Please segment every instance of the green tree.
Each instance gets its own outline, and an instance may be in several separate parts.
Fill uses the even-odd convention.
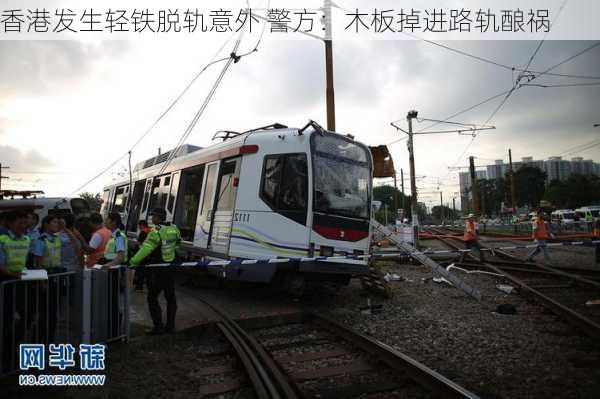
[[[545,191],[546,173],[538,168],[529,166],[524,166],[515,171],[515,186],[518,206],[522,206],[537,207],[542,199]]]
[[[454,212],[454,210],[453,209],[445,205],[442,207],[438,205],[434,206],[431,210],[432,216],[436,221],[440,222],[443,220],[442,219],[446,221],[446,222],[452,220],[456,220],[458,216],[458,212]],[[443,219],[442,217],[441,211],[443,209]]]
[[[411,219],[411,213],[410,206],[411,196],[404,196],[400,191],[389,185],[385,185],[381,186],[373,187],[373,199],[382,202],[382,207],[375,215],[376,220],[382,223],[385,223],[385,210],[387,207],[388,215],[388,222],[391,223],[395,220],[395,215],[397,215],[397,209],[402,209],[402,204],[404,204],[405,214],[405,218]],[[419,218],[423,218],[425,216],[426,212],[424,208],[418,207]],[[394,207],[394,192],[397,196],[397,202],[398,208]]]
[[[595,175],[586,175],[574,174],[564,181],[553,180],[547,187],[543,199],[549,201],[554,207],[561,208],[567,208],[574,209],[583,206],[594,204],[600,202],[600,178]]]
[[[99,212],[102,204],[102,200],[100,192],[95,194],[88,192],[84,192],[79,195],[79,197],[87,202],[90,210],[92,212]]]
[[[499,179],[481,179],[477,180],[477,186],[479,191],[481,210],[482,214],[489,215],[498,215],[501,211],[502,202],[504,202],[506,197],[505,188],[505,180],[501,178]]]

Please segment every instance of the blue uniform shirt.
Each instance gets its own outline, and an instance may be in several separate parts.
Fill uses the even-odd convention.
[[[52,241],[56,239],[58,239],[58,237],[48,233],[41,233],[38,238],[34,240],[32,240],[32,248],[31,252],[32,252],[34,256],[42,257],[44,255],[45,245],[45,239]]]
[[[126,251],[125,238],[124,233],[117,229],[118,230],[116,230],[112,232],[112,236],[115,240],[115,252],[117,253]],[[116,234],[119,233],[118,235]]]

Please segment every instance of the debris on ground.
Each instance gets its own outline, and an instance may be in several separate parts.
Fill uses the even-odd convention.
[[[595,299],[597,300],[590,300],[585,303],[586,306],[593,306],[600,305],[600,299]]]
[[[515,315],[517,314],[517,310],[515,306],[516,305],[508,304],[499,304],[496,309],[496,313],[500,314],[509,315]]]
[[[443,277],[433,277],[432,280],[437,283],[439,284],[443,283],[447,283],[448,285],[453,286],[453,284],[449,281]]]
[[[509,294],[513,293],[516,289],[515,287],[505,284],[497,284],[496,287],[499,290],[507,294]]]
[[[403,281],[404,279],[402,277],[395,273],[386,273],[383,278],[388,282],[393,281]]]

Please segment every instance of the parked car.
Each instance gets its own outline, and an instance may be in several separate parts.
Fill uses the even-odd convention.
[[[551,222],[556,223],[563,225],[569,225],[567,226],[573,225],[576,219],[576,215],[574,210],[569,209],[563,209],[561,210],[557,210],[551,213]]]

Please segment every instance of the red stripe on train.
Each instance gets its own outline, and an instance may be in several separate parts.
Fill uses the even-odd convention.
[[[368,231],[362,231],[350,229],[345,229],[336,227],[332,227],[317,225],[313,226],[313,230],[323,237],[328,239],[335,240],[349,241],[353,242],[362,240],[368,237]]]

